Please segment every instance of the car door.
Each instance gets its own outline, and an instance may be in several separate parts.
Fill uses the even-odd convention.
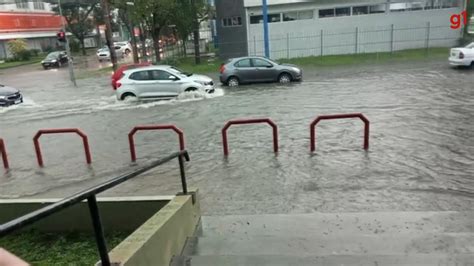
[[[254,70],[252,66],[251,61],[249,58],[245,58],[247,59],[242,59],[238,61],[234,64],[235,71],[235,75],[239,78],[240,82],[250,82],[254,81],[252,77],[252,73]]]
[[[153,94],[157,97],[164,97],[162,98],[170,97],[174,97],[181,93],[181,87],[183,82],[180,78],[173,74],[167,71],[163,70],[150,70],[150,75],[154,82],[152,90],[153,90]]]
[[[155,81],[151,79],[150,74],[148,70],[144,70],[140,71],[137,71],[131,74],[129,78],[129,85],[138,97],[143,98],[153,98],[154,94],[153,90]]]
[[[278,71],[276,70],[274,65],[270,62],[261,58],[252,58],[252,64],[254,68],[254,71],[252,72],[254,80],[260,82],[274,81],[277,79]]]

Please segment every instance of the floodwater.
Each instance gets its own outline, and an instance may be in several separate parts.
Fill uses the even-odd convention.
[[[67,69],[44,71],[36,67],[25,67],[20,71],[4,71],[0,76],[0,82],[22,89],[26,104],[0,110],[0,137],[6,141],[11,168],[8,172],[0,171],[0,194],[2,198],[36,197],[62,197],[112,178],[117,175],[178,150],[177,137],[171,132],[141,132],[136,135],[137,164],[131,164],[127,135],[134,126],[142,124],[174,124],[185,132],[186,146],[192,159],[186,166],[189,185],[200,188],[203,212],[207,215],[220,214],[284,213],[355,211],[417,211],[472,210],[474,205],[474,70],[452,69],[443,61],[420,62],[317,69],[305,69],[305,81],[287,86],[268,84],[242,86],[236,89],[219,88],[214,95],[184,94],[177,100],[154,102],[117,102],[109,85],[109,77],[81,79],[77,89],[68,84]],[[180,190],[178,162],[174,161],[105,193],[105,195],[153,195],[174,194]],[[45,168],[37,167],[32,138],[38,129],[76,127],[81,129],[89,136],[93,165],[86,166],[81,140],[75,135],[43,136],[41,140]],[[371,121],[370,150],[363,151],[363,125],[360,120],[324,121],[318,125],[316,153],[309,153],[309,124],[317,115],[361,112]],[[236,126],[229,130],[230,156],[224,159],[220,131],[227,120],[237,118],[257,118],[270,117],[279,127],[280,152],[276,155],[272,151],[271,129],[266,125]]]

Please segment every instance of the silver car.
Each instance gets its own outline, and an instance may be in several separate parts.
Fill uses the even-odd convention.
[[[237,86],[243,83],[270,82],[288,83],[292,81],[302,81],[302,70],[295,65],[287,64],[280,64],[267,58],[261,57],[242,57],[240,58],[236,58],[230,59],[220,67],[220,79],[221,83],[230,86]]]
[[[97,58],[99,61],[100,62],[105,61],[109,61],[111,60],[110,56],[110,51],[108,47],[106,46],[102,47],[104,48],[98,49],[98,50],[96,54]],[[123,58],[124,56],[120,46],[115,46],[115,50],[117,58]]]
[[[125,71],[123,76],[117,83],[116,97],[120,100],[124,100],[128,97],[135,97],[141,99],[155,99],[172,98],[177,97],[180,93],[192,91],[213,92],[214,90],[212,83],[209,80],[196,79],[193,75],[189,76],[172,69],[168,66],[148,66]]]

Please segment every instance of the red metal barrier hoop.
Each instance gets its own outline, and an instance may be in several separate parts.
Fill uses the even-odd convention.
[[[35,135],[33,139],[37,158],[38,163],[40,167],[43,167],[43,160],[40,146],[39,139],[43,134],[50,134],[71,133],[76,133],[82,138],[84,147],[86,160],[87,164],[91,164],[92,161],[91,156],[88,139],[87,135],[80,130],[76,128],[64,128],[62,129],[43,129],[38,131]]]
[[[227,133],[228,128],[233,125],[250,124],[268,123],[272,128],[273,130],[273,144],[274,152],[277,153],[278,151],[278,128],[276,124],[270,119],[269,118],[266,118],[262,119],[252,119],[232,120],[227,122],[222,130],[222,135],[224,154],[226,156],[228,156],[229,152],[228,146]]]
[[[365,125],[364,130],[364,149],[368,151],[369,145],[369,135],[370,123],[369,121],[363,114],[359,113],[355,113],[351,114],[345,114],[327,115],[319,116],[311,123],[310,128],[310,138],[311,142],[310,146],[311,152],[314,152],[316,148],[316,135],[315,128],[318,123],[322,120],[344,119],[349,118],[359,118],[363,121]]]
[[[7,169],[9,169],[9,164],[8,160],[7,153],[4,141],[0,137],[0,152],[2,159],[4,168]]]
[[[134,140],[134,136],[137,131],[152,130],[172,130],[178,134],[179,139],[180,151],[186,150],[185,149],[184,134],[182,130],[178,128],[174,125],[143,125],[141,126],[137,126],[132,129],[128,135],[132,162],[136,162],[136,154]]]

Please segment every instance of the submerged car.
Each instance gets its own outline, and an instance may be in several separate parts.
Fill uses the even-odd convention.
[[[17,89],[3,85],[0,84],[0,106],[8,106],[16,104],[19,104],[23,102],[23,97],[20,91]]]
[[[458,48],[452,48],[450,51],[449,64],[455,66],[469,66],[474,67],[474,42],[464,47]]]
[[[302,70],[295,65],[287,64],[280,64],[267,58],[261,57],[242,57],[230,59],[220,67],[220,80],[224,85],[235,86],[244,83],[271,82],[288,83],[294,81],[298,81],[302,80]]]
[[[215,92],[214,91],[214,82],[212,78],[208,76],[199,74],[189,73],[191,72],[186,72],[176,67],[168,65],[161,65],[164,67],[168,68],[170,72],[176,73],[182,75],[192,78],[193,81],[199,83],[205,87],[206,92],[211,93]]]
[[[193,77],[182,74],[172,70],[167,66],[148,66],[125,71],[123,77],[116,83],[117,85],[116,95],[118,100],[124,100],[129,97],[132,97],[142,99],[167,99],[176,97],[183,92],[197,91],[206,92],[214,89],[211,85],[206,86],[201,83],[195,81]]]
[[[58,51],[56,52],[52,52],[47,55],[45,59],[41,61],[41,63],[44,69],[47,69],[51,67],[60,67],[64,64],[68,63],[68,56],[66,52],[64,51]]]
[[[105,61],[109,61],[111,60],[110,56],[110,51],[108,47],[106,46],[97,50],[96,56],[99,61],[100,62]],[[114,46],[117,58],[123,58],[124,56],[120,46]]]
[[[118,89],[117,88],[117,81],[121,79],[123,76],[124,75],[123,72],[130,69],[133,69],[151,65],[151,63],[147,62],[141,62],[143,63],[134,64],[130,64],[124,65],[120,67],[115,71],[111,77],[111,84],[114,90]]]

